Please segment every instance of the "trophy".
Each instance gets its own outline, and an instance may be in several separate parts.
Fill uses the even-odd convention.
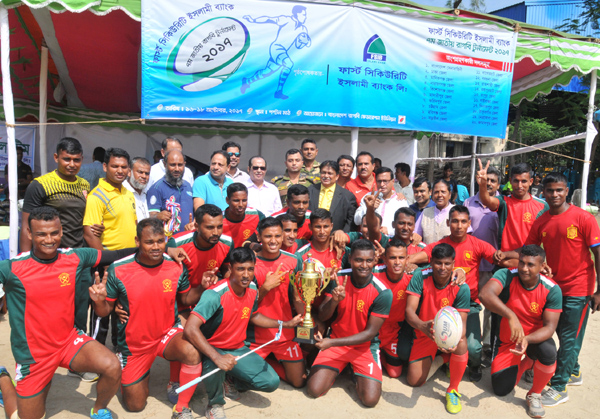
[[[318,261],[314,260],[309,252],[307,260],[303,264],[303,270],[296,274],[290,273],[290,279],[300,298],[305,306],[305,311],[302,325],[296,327],[296,336],[293,340],[299,343],[304,343],[313,344],[317,342],[314,337],[317,330],[311,315],[311,306],[315,299],[321,294],[328,284],[330,280],[330,273],[326,271],[320,272],[314,268]]]

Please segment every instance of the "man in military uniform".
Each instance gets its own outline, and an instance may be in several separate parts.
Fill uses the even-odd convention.
[[[303,159],[303,166],[300,172],[307,174],[307,176],[311,178],[312,182],[316,184],[320,182],[320,163],[315,160],[318,154],[318,149],[316,143],[313,139],[307,138],[302,141],[301,146],[301,151]]]
[[[319,182],[319,177],[315,178],[303,170],[303,159],[301,151],[297,149],[291,149],[286,152],[286,159],[285,163],[286,167],[285,175],[274,177],[271,182],[278,188],[283,207],[287,207],[287,191],[289,187],[295,184],[299,184],[307,187],[311,185]],[[317,166],[313,165],[318,171],[320,166],[317,162]]]

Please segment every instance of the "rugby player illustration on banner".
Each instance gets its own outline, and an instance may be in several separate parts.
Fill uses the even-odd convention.
[[[260,24],[271,23],[279,26],[276,38],[270,46],[270,57],[265,68],[257,71],[249,78],[243,77],[242,82],[241,93],[244,94],[251,84],[259,80],[270,76],[281,68],[277,89],[274,95],[275,99],[288,99],[288,96],[283,93],[283,88],[291,72],[294,65],[290,55],[295,49],[301,49],[305,47],[310,47],[312,41],[304,24],[307,18],[307,12],[304,6],[297,5],[292,8],[292,16],[287,16],[269,17],[265,16],[254,18],[248,15],[244,16],[244,19],[251,23]]]

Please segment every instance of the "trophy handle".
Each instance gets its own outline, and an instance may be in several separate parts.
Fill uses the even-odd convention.
[[[324,273],[322,278],[323,282],[321,287],[319,287],[316,297],[320,296],[321,294],[325,289],[329,283],[331,279],[330,272],[326,270]]]

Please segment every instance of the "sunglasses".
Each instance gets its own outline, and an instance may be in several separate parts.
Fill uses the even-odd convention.
[[[259,170],[266,171],[266,167],[264,166],[252,166],[252,170],[256,170],[255,171]]]
[[[236,157],[240,157],[240,152],[227,152],[227,153],[230,157],[234,156]]]

